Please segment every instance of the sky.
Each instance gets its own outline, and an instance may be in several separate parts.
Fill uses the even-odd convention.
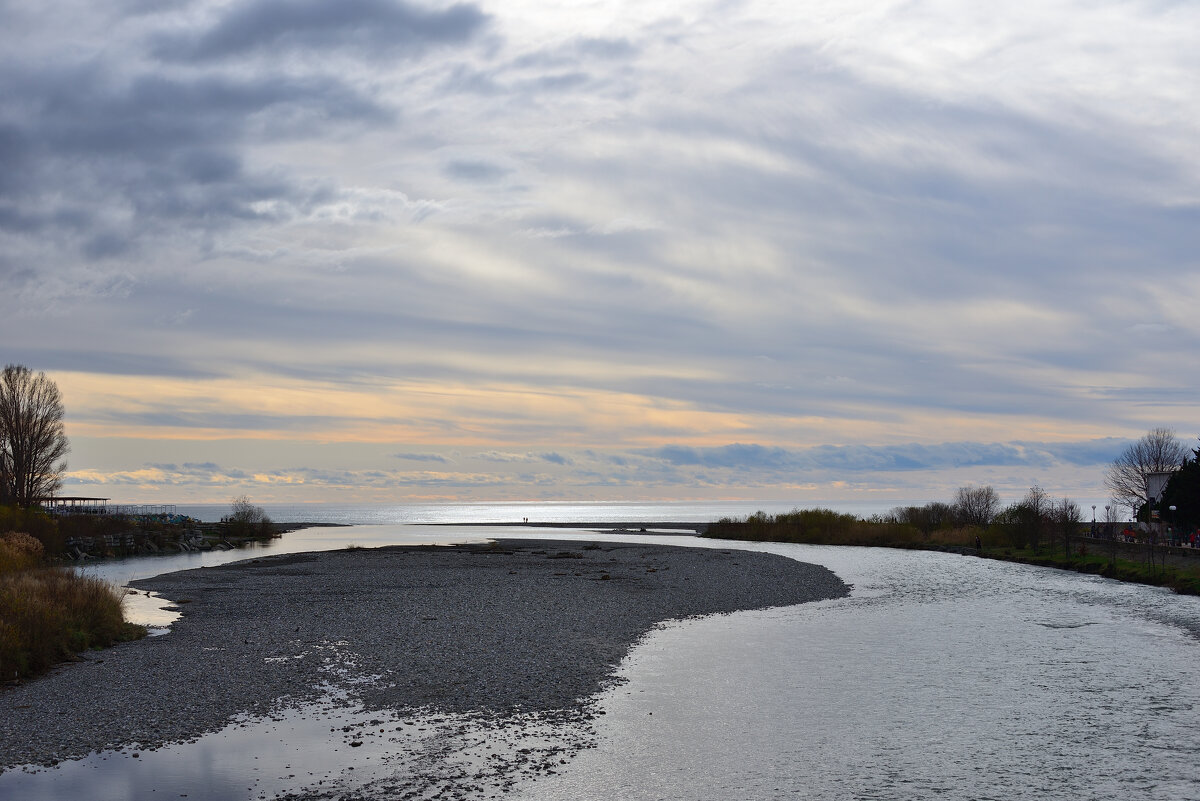
[[[62,390],[72,448],[63,492],[131,503],[220,502],[243,493],[257,502],[391,502],[523,500],[948,500],[957,486],[991,483],[1008,499],[1037,483],[1053,495],[1102,500],[1104,467],[1131,440],[1164,425],[1194,445],[1200,422],[1200,4],[1077,0],[1000,4],[948,0],[803,2],[428,2],[424,0],[0,1],[0,359],[46,372]]]

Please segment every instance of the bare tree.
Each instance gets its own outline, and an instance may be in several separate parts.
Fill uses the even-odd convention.
[[[1035,485],[1029,489],[1019,506],[1019,518],[1024,537],[1029,546],[1036,552],[1040,547],[1041,538],[1052,504],[1050,497],[1040,486]]]
[[[64,458],[70,449],[63,426],[64,410],[59,389],[42,371],[35,375],[29,368],[19,365],[7,365],[0,376],[0,498],[26,508],[55,494],[61,485],[62,474],[66,469]]]
[[[890,511],[889,516],[892,521],[911,525],[927,536],[945,525],[953,519],[953,510],[951,506],[942,502],[935,501],[919,506],[895,507]]]
[[[273,529],[273,524],[263,508],[252,504],[246,495],[236,497],[232,501],[232,513],[222,518],[222,522],[226,523],[228,533],[237,537],[248,537],[263,538],[271,536]]]
[[[1148,474],[1176,471],[1190,453],[1171,428],[1154,428],[1141,438],[1127,447],[1109,466],[1104,483],[1117,501],[1129,508],[1135,517],[1139,508],[1148,501],[1147,495],[1146,478]]]
[[[953,504],[954,512],[960,523],[986,528],[996,515],[1000,503],[999,496],[993,487],[968,485],[959,488],[956,492]]]
[[[1056,534],[1062,540],[1064,556],[1070,557],[1071,553],[1071,537],[1078,532],[1082,516],[1082,511],[1076,503],[1068,498],[1062,498],[1057,503],[1052,503],[1049,514]]]
[[[1120,505],[1114,497],[1105,507],[1104,521],[1106,528],[1106,536],[1110,536],[1115,539],[1117,528],[1122,521],[1120,510]]]

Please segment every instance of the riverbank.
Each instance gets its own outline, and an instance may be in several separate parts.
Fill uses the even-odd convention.
[[[1195,566],[1195,558],[1183,563],[1166,561],[1170,557],[1163,545],[1150,552],[1147,545],[1136,545],[1133,550],[1143,550],[1145,555],[1137,559],[1124,558],[1116,555],[1114,545],[1111,541],[1088,539],[1081,542],[1070,556],[1044,551],[1000,549],[977,552],[976,555],[986,558],[1102,576],[1116,580],[1167,588],[1180,595],[1200,596],[1200,568]],[[1152,554],[1155,562],[1149,562]]]
[[[151,749],[222,728],[237,714],[266,714],[282,702],[299,705],[339,694],[369,709],[418,709],[504,716],[542,712],[588,717],[587,701],[606,685],[627,649],[657,623],[669,619],[787,605],[847,595],[849,588],[829,570],[771,554],[627,544],[511,540],[484,546],[404,546],[270,557],[156,577],[135,584],[171,599],[184,611],[170,635],[119,646],[0,693],[0,766],[51,763],[105,749]]]
[[[949,525],[924,531],[911,524],[877,519],[865,520],[826,509],[809,509],[773,516],[759,513],[742,520],[724,519],[712,522],[700,537],[743,541],[888,548],[948,552],[1098,575],[1118,580],[1169,588],[1179,594],[1200,595],[1200,560],[1190,548],[1123,544],[1111,539],[1086,538],[1079,529],[1083,524],[1073,524],[1070,532],[1048,530],[1033,538],[1009,522],[986,527]]]

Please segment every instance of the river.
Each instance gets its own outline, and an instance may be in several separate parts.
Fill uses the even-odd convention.
[[[619,669],[624,682],[605,693],[589,744],[550,775],[519,781],[503,795],[515,799],[845,799],[1200,799],[1200,599],[1100,578],[955,555],[878,549],[719,542],[682,536],[640,535],[640,539],[697,546],[765,550],[828,566],[855,588],[848,599],[664,624],[633,649]],[[241,720],[227,731],[140,758],[108,753],[35,774],[0,775],[0,798],[64,798],[86,785],[96,798],[206,797],[213,769],[235,773],[221,788],[246,787],[244,798],[270,797],[313,786],[314,779],[291,766],[329,763],[330,729],[345,721],[299,710],[283,717],[292,734],[270,741],[279,723]],[[294,532],[270,548],[274,552],[418,541],[450,542],[500,536],[507,531],[481,527],[368,526]],[[384,798],[378,787],[404,787],[404,771],[417,769],[381,741],[355,754],[359,771],[334,770],[340,790]],[[103,567],[104,574],[119,580],[249,555],[228,552],[132,560]],[[514,536],[595,539],[594,533],[517,529]],[[495,748],[515,748],[557,735],[550,729]],[[422,761],[455,759],[452,747]],[[255,762],[238,762],[252,742]]]

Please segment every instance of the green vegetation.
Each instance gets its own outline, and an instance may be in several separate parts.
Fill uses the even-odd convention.
[[[827,509],[796,510],[775,516],[759,512],[744,519],[723,518],[709,525],[703,536],[712,538],[814,544],[948,550],[1011,561],[1090,573],[1121,580],[1168,587],[1182,594],[1200,594],[1200,565],[1163,563],[1165,548],[1147,549],[1148,556],[1157,552],[1159,561],[1130,559],[1119,556],[1116,540],[1085,540],[1080,508],[1069,499],[1052,499],[1036,485],[1018,502],[998,511],[992,488],[960,488],[953,504],[935,502],[922,506],[898,507],[885,514],[865,519]]]
[[[1143,561],[1136,561],[1107,554],[1090,552],[1085,545],[1069,557],[1026,549],[1018,550],[1007,548],[994,552],[983,552],[982,556],[1016,562],[1098,575],[1118,580],[1170,588],[1179,594],[1200,595],[1200,567],[1188,567],[1153,565]],[[1098,550],[1104,550],[1104,543],[1098,543]]]
[[[26,533],[9,532],[0,536],[0,679],[6,681],[33,675],[58,662],[72,659],[79,651],[103,647],[144,636],[146,629],[125,622],[122,611],[123,597],[118,589],[98,579],[80,576],[68,568],[46,566],[44,560],[44,549],[40,540]]]

